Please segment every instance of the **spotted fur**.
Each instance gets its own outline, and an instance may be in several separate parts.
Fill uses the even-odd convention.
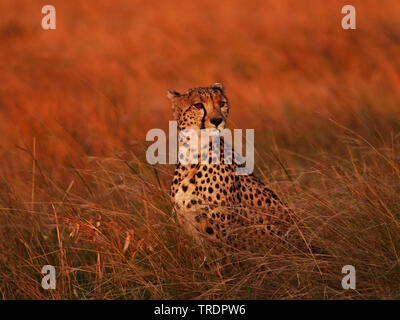
[[[200,160],[205,156],[204,152],[195,156],[199,158],[199,164],[177,164],[171,187],[171,192],[180,225],[189,233],[197,238],[201,237],[213,240],[222,241],[233,248],[239,248],[246,247],[251,239],[257,238],[262,240],[274,236],[282,238],[293,224],[293,213],[277,196],[274,192],[253,175],[237,175],[235,171],[238,165],[232,155],[224,155],[224,142],[222,140],[219,147],[220,157],[220,163],[211,163],[213,150],[219,149],[211,140],[207,148],[203,149],[209,155],[209,163],[203,164]],[[221,84],[214,84],[209,87],[192,89],[183,94],[169,90],[168,97],[171,101],[174,115],[178,123],[178,130],[193,129],[198,132],[202,129],[224,129],[229,110],[229,103]],[[186,141],[179,141],[180,145]]]

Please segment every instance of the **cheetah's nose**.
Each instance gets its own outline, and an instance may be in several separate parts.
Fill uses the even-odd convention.
[[[222,121],[224,119],[220,118],[212,118],[210,121],[211,124],[215,125],[215,127],[219,127],[218,126]]]

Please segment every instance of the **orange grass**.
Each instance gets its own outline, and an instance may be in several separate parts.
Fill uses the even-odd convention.
[[[400,180],[399,143],[400,123],[400,7],[397,0],[352,0],[357,10],[357,30],[343,31],[340,24],[343,1],[280,0],[276,1],[120,1],[52,1],[57,11],[57,30],[41,30],[41,8],[46,1],[0,1],[0,297],[5,299],[299,299],[398,299],[400,290]],[[145,133],[152,128],[167,129],[171,113],[165,94],[167,88],[183,89],[223,82],[231,103],[230,128],[255,128],[256,171],[302,218],[299,231],[317,248],[317,252],[300,252],[285,244],[272,240],[263,247],[237,253],[240,263],[228,266],[216,251],[198,244],[181,232],[176,222],[168,192],[173,166],[165,165],[149,166],[145,160]],[[57,290],[41,289],[41,267],[46,264],[57,266]],[[343,290],[341,268],[349,263],[357,269],[357,290]]]

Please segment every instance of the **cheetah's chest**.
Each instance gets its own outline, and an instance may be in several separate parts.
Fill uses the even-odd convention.
[[[234,196],[235,188],[234,181],[235,183],[234,169],[227,165],[217,165],[213,164],[209,165],[199,165],[184,172],[179,172],[176,180],[178,185],[172,191],[175,204],[179,210],[189,210],[199,206],[203,207],[206,205],[225,205],[232,204],[235,198]]]

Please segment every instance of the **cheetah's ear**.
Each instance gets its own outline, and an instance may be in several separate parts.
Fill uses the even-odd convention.
[[[172,106],[173,118],[176,119],[177,119],[178,105],[177,100],[180,96],[181,98],[181,94],[171,89],[170,88],[167,92],[167,96],[170,101]]]
[[[212,89],[217,89],[221,91],[223,94],[224,92],[224,88],[222,84],[220,83],[215,83],[210,86]]]
[[[170,88],[167,92],[167,96],[170,101],[173,102],[176,98],[181,96],[180,93],[177,92],[171,89]]]

